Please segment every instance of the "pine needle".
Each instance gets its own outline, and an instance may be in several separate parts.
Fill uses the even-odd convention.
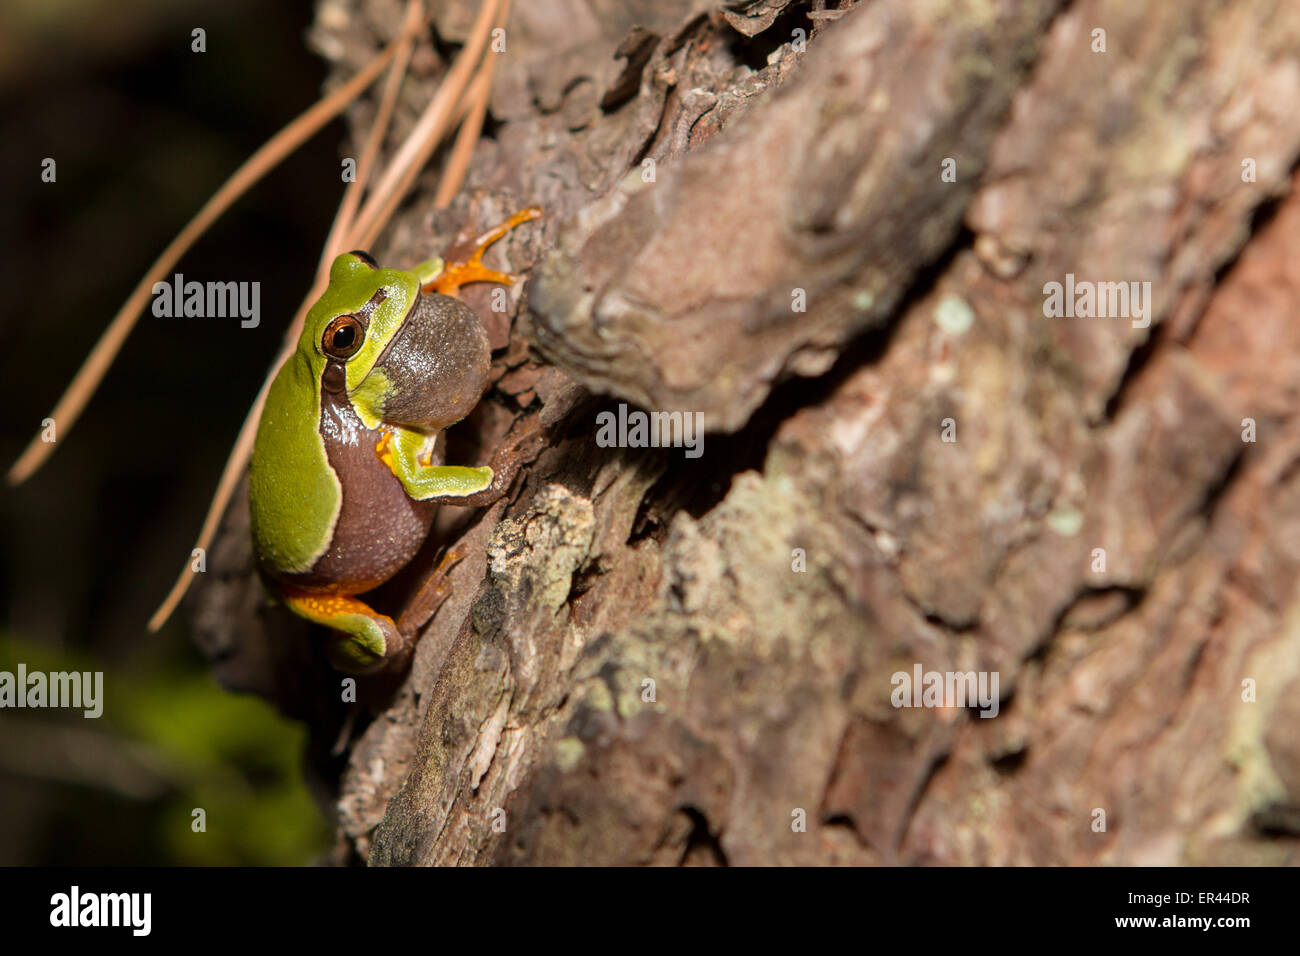
[[[100,338],[49,416],[64,437],[70,431],[114,360],[150,298],[154,284],[162,280],[210,225],[285,156],[307,140],[345,108],[350,101],[371,84],[394,54],[394,48],[390,46],[347,83],[303,113],[273,137],[238,168],[163,251],[131,294]],[[6,475],[9,485],[19,485],[40,468],[56,448],[57,442],[44,442],[38,433]]]

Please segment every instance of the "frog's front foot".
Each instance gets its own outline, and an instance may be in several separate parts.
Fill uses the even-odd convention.
[[[521,224],[539,218],[542,214],[542,207],[532,206],[521,210],[506,220],[477,237],[473,251],[469,257],[462,261],[450,261],[434,260],[442,263],[439,271],[422,285],[424,291],[456,296],[460,287],[473,282],[491,282],[510,285],[516,280],[514,275],[490,269],[483,265],[482,259],[488,247]]]
[[[448,501],[461,506],[474,507],[487,507],[504,497],[510,490],[521,468],[536,459],[546,445],[545,430],[534,424],[519,430],[518,434],[510,435],[494,455],[491,465],[492,481],[488,488],[480,492]]]

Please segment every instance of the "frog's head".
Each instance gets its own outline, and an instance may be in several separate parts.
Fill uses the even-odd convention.
[[[352,393],[370,375],[377,361],[398,331],[419,295],[419,280],[413,273],[379,268],[371,257],[362,252],[356,251],[337,255],[331,267],[327,289],[308,312],[299,347],[327,391]]]
[[[421,273],[380,268],[367,253],[356,251],[338,255],[331,266],[328,288],[308,313],[299,346],[322,389],[335,395],[345,391],[360,419],[372,429],[381,421],[421,428],[440,428],[459,420],[477,403],[485,385],[491,356],[486,334],[475,312],[456,299],[436,294],[421,294]]]

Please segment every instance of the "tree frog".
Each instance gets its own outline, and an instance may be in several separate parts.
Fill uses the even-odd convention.
[[[365,252],[342,253],[332,262],[327,289],[309,310],[298,345],[271,383],[257,431],[248,477],[254,555],[264,579],[294,613],[333,629],[327,655],[338,670],[361,674],[404,665],[414,644],[391,620],[356,597],[388,580],[415,555],[428,533],[438,502],[481,506],[503,495],[519,464],[508,457],[497,469],[443,464],[440,434],[474,409],[486,387],[491,355],[487,334],[476,313],[454,296],[459,285],[475,281],[513,282],[513,276],[485,269],[480,262],[485,248],[520,223],[541,215],[533,206],[485,234],[468,262],[450,264],[437,257],[408,271],[382,268]]]

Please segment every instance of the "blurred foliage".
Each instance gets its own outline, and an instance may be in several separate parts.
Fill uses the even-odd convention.
[[[64,838],[55,858],[41,862],[135,864],[143,859],[162,864],[201,865],[304,864],[329,842],[329,826],[305,790],[299,767],[305,739],[303,727],[284,720],[262,699],[228,693],[204,674],[179,672],[165,658],[154,668],[104,671],[102,717],[88,720],[77,708],[12,711],[0,718],[0,773],[22,777],[58,793],[48,801],[41,827]],[[21,660],[30,671],[95,671],[103,666],[81,655],[58,653],[10,635],[0,638],[0,670],[14,672]],[[119,858],[113,855],[123,819],[146,818],[143,846],[133,839]],[[95,773],[96,763],[78,767],[78,752],[88,746],[117,765],[111,779]],[[19,742],[40,724],[39,740],[52,742],[37,759],[17,757]],[[193,831],[193,809],[205,810],[205,832]],[[0,846],[0,863],[31,862],[11,859]]]
[[[212,683],[179,615],[158,635],[146,635],[143,625],[186,559],[229,448],[277,348],[286,323],[307,289],[340,192],[338,123],[323,130],[226,214],[175,270],[195,278],[261,282],[262,323],[254,330],[226,321],[160,319],[147,313],[75,430],[59,432],[59,451],[34,479],[0,498],[0,635],[0,669],[13,670],[19,659],[38,669],[105,671],[106,711],[98,721],[65,710],[0,711],[0,864],[306,863],[328,847],[328,825],[304,787],[300,766],[304,733],[258,700],[233,695]],[[318,98],[326,67],[304,42],[314,12],[312,0],[24,0],[0,4],[0,172],[7,188],[0,219],[7,254],[0,258],[0,286],[25,305],[0,312],[0,369],[8,401],[0,445],[6,467],[32,435],[106,324],[165,244],[251,151]],[[190,831],[190,810],[207,810],[207,833]],[[59,163],[56,183],[39,178],[45,156]],[[206,30],[207,53],[191,51],[191,30]]]

